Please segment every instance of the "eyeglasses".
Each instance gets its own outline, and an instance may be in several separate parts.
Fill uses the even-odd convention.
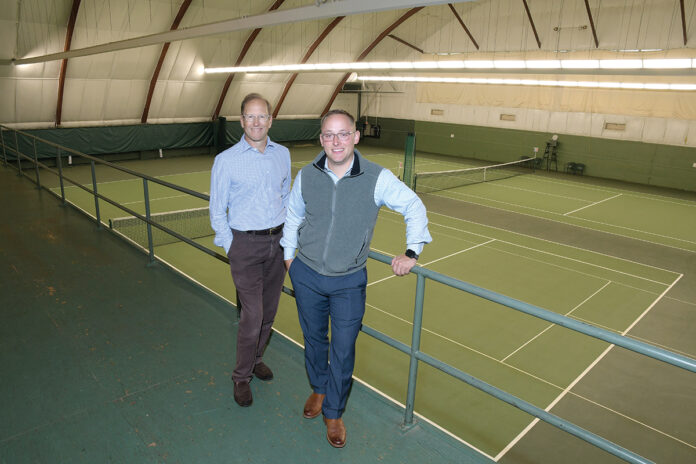
[[[249,114],[242,114],[243,119],[248,122],[251,122],[256,119],[257,120],[262,123],[266,122],[270,119],[270,115],[268,114],[255,115]]]
[[[354,131],[350,132],[327,133],[321,133],[320,135],[322,140],[326,142],[332,142],[336,136],[341,141],[348,141],[351,135],[355,133]]]

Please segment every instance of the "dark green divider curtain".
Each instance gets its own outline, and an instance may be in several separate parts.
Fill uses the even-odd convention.
[[[199,123],[153,124],[98,127],[64,128],[32,130],[26,132],[41,138],[90,155],[96,155],[143,151],[149,150],[199,147],[213,145],[213,122],[200,122]],[[37,153],[39,158],[55,157],[57,149],[42,143],[37,143]],[[20,150],[25,154],[33,157],[33,143],[30,139],[19,135],[19,142]]]

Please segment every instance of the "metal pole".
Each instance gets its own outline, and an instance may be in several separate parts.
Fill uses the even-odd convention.
[[[152,236],[152,228],[150,222],[147,222],[146,223],[148,239],[149,259],[150,264],[154,262],[154,248]],[[149,198],[149,193],[147,179],[143,178],[144,200],[145,204],[146,216],[147,220],[150,221],[151,220],[151,216]]]
[[[65,195],[63,175],[62,168],[61,149],[59,147],[57,150],[57,159],[56,161],[59,172],[59,179],[61,192],[61,196],[63,204],[64,205],[66,205],[66,199]]]
[[[18,168],[18,175],[21,176],[23,175],[21,165],[20,156],[20,152],[18,142],[17,132],[16,129],[14,133],[15,137],[15,149],[17,158]]]
[[[0,127],[0,143],[2,144],[3,154],[3,166],[7,166],[7,162],[6,149],[4,139],[4,134],[3,136],[4,129],[1,129]]]
[[[417,279],[414,314],[411,348],[407,396],[404,420],[404,426],[409,426],[413,424],[413,416],[417,378],[418,360],[416,356],[420,351],[420,341],[422,325],[423,309],[425,285],[425,278],[422,274],[418,274]]]
[[[99,200],[97,194],[97,184],[96,180],[95,163],[92,159],[90,163],[91,165],[91,169],[93,189],[95,205],[96,220],[99,229],[103,228],[100,219]]]
[[[34,159],[36,178],[37,188],[41,190],[40,178],[38,160],[38,158],[36,146],[36,139],[33,139]]]

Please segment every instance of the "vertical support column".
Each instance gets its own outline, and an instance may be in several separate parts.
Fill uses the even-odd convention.
[[[3,131],[4,133],[4,129],[0,128],[0,144],[2,145],[3,155],[3,166],[7,166],[6,146],[5,145]]]
[[[409,187],[415,191],[416,187],[414,181],[416,149],[416,137],[415,133],[408,133],[405,142],[405,151],[403,167],[403,177],[402,181]]]
[[[414,314],[410,361],[406,407],[403,425],[407,427],[413,425],[413,415],[416,389],[418,362],[416,354],[420,352],[420,343],[422,324],[425,283],[425,277],[418,273],[417,280]]]
[[[149,192],[147,179],[143,178],[144,199],[145,205],[146,218],[148,221],[146,224],[148,240],[149,258],[149,262],[150,264],[154,263],[154,246],[152,236],[152,228],[150,223],[151,217],[151,213],[149,199]]]
[[[97,194],[97,184],[96,179],[95,164],[94,160],[89,161],[91,165],[92,183],[94,196],[95,206],[96,219],[98,228],[101,229],[102,227],[100,216],[99,201]]]
[[[33,141],[34,161],[34,162],[36,178],[37,188],[41,190],[40,176],[39,171],[38,156],[36,146],[36,140],[34,137]]]
[[[16,129],[14,133],[15,137],[15,152],[17,157],[18,171],[18,176],[22,176],[23,175],[21,166],[21,162],[20,157],[21,159],[20,152],[18,142],[17,132]]]
[[[57,155],[56,164],[58,168],[59,174],[59,179],[61,192],[62,204],[66,206],[66,199],[65,195],[63,175],[62,168],[61,149],[59,147],[57,150]]]

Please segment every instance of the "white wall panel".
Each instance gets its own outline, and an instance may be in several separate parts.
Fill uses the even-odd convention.
[[[662,143],[665,139],[667,125],[667,121],[663,119],[651,118],[647,118],[644,123],[643,127],[642,140],[647,142],[656,143]]]
[[[147,82],[142,80],[138,81],[128,80],[110,80],[108,91],[104,100],[104,120],[140,119],[142,112],[142,107],[144,103],[147,92]]]

